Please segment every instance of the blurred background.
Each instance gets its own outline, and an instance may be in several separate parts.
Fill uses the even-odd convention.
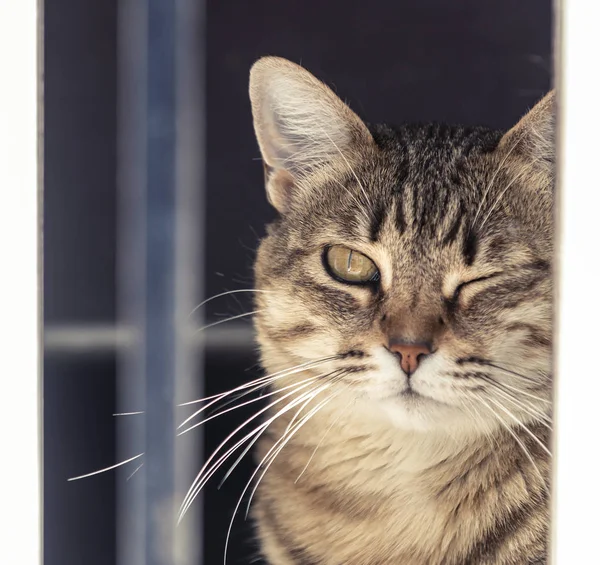
[[[248,70],[255,59],[266,54],[280,55],[300,63],[330,85],[368,122],[445,121],[507,129],[551,87],[552,0],[419,0],[323,1],[309,0],[51,0],[44,7],[45,119],[44,163],[45,285],[44,479],[45,557],[46,565],[222,564],[225,539],[233,509],[253,469],[250,455],[218,491],[218,479],[210,482],[180,526],[173,528],[177,510],[203,459],[254,410],[235,410],[178,439],[175,428],[191,411],[175,405],[229,389],[261,375],[252,334],[250,291],[224,296],[194,310],[204,299],[223,292],[252,288],[252,263],[257,242],[274,213],[263,196],[263,171],[253,133],[247,90]],[[235,523],[228,553],[228,564],[259,563],[243,511]],[[143,453],[140,457],[116,469],[76,481],[67,480],[114,465]]]

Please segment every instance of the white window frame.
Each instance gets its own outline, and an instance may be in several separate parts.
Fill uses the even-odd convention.
[[[558,151],[560,198],[558,232],[558,271],[556,412],[553,539],[552,563],[562,565],[592,562],[597,556],[597,512],[600,507],[597,461],[597,444],[599,435],[600,372],[594,354],[598,347],[596,325],[600,319],[600,304],[597,295],[600,255],[596,249],[600,192],[597,168],[599,123],[597,63],[599,56],[596,22],[600,21],[600,4],[592,1],[564,0],[556,14],[561,20]],[[0,439],[4,464],[0,468],[0,494],[4,507],[0,528],[0,563],[41,564],[42,544],[41,509],[41,428],[39,360],[38,176],[38,49],[37,0],[1,0],[0,5],[0,67],[3,76],[0,94],[0,253],[3,272],[0,296],[0,332],[4,391],[0,413]]]
[[[40,349],[40,318],[38,286],[39,267],[38,258],[39,243],[38,216],[38,19],[37,0],[0,0],[0,224],[0,331],[2,379],[0,418],[0,444],[2,451],[2,463],[0,467],[0,498],[3,508],[0,517],[0,564],[40,565],[42,557],[41,470],[41,430],[39,353]]]
[[[560,31],[557,37],[557,83],[559,96],[558,149],[559,198],[558,203],[557,246],[558,268],[556,282],[558,287],[555,332],[557,339],[555,435],[553,542],[552,562],[556,565],[599,563],[598,535],[600,499],[598,446],[600,431],[600,370],[597,356],[600,313],[598,294],[600,267],[599,235],[600,183],[598,171],[600,119],[600,100],[598,71],[600,3],[588,0],[564,0],[556,5]]]

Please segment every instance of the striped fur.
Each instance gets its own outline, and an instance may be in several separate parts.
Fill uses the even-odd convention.
[[[258,462],[283,438],[289,439],[260,482],[253,512],[264,556],[270,565],[518,565],[546,563],[550,461],[552,308],[554,96],[550,94],[508,133],[438,124],[399,127],[367,126],[321,82],[300,67],[278,58],[264,58],[253,67],[250,88],[256,133],[266,166],[268,197],[280,213],[260,245],[255,268],[257,289],[277,291],[257,293],[256,327],[263,365],[270,373],[329,356],[337,358],[276,382],[281,387],[319,374],[323,390],[303,406],[276,419],[258,446]],[[347,246],[369,256],[380,269],[380,284],[367,286],[346,285],[331,278],[322,265],[323,250],[334,243]],[[385,346],[390,334],[418,340],[427,335],[436,348],[409,381]],[[328,400],[301,426],[294,425],[322,400]]]

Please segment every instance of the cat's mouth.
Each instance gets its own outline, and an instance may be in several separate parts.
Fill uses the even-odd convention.
[[[424,404],[422,403],[436,402],[435,400],[419,392],[408,382],[405,388],[399,394],[399,396],[402,400],[410,405],[414,406]]]
[[[419,393],[414,390],[409,384],[406,389],[403,390],[400,394],[401,398],[412,399],[424,399],[425,397]]]
[[[447,404],[426,394],[419,392],[408,382],[405,389],[400,392],[398,396],[405,402],[413,406],[425,404],[432,404],[443,405]]]

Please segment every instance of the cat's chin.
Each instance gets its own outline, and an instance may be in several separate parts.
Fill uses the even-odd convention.
[[[477,433],[474,427],[472,418],[459,406],[454,405],[451,400],[443,398],[444,389],[435,385],[439,380],[436,373],[445,369],[444,361],[440,356],[436,362],[429,362],[416,379],[409,380],[400,369],[397,360],[382,348],[375,348],[370,352],[371,356],[377,363],[377,370],[364,376],[369,383],[365,397],[366,403],[370,406],[369,410],[379,414],[386,424],[405,431],[426,432],[436,432],[456,436],[472,435]]]
[[[454,435],[468,435],[473,433],[472,426],[464,417],[464,413],[455,407],[443,403],[410,389],[406,389],[402,392],[379,402],[388,421],[394,426],[405,431],[432,432]]]

